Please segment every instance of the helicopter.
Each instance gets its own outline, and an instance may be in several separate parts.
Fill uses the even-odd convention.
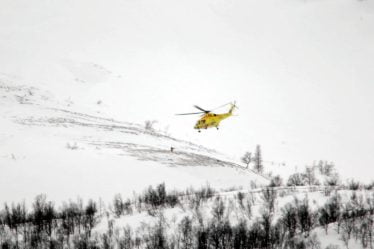
[[[219,125],[221,121],[233,115],[233,110],[237,107],[235,103],[236,102],[232,103],[229,103],[213,109],[214,110],[227,105],[229,104],[230,108],[227,113],[218,114],[214,113],[211,112],[213,111],[206,110],[196,105],[193,106],[197,109],[201,111],[199,112],[191,113],[187,113],[175,114],[178,115],[190,115],[203,114],[199,120],[195,123],[194,129],[197,129],[199,133],[200,131],[201,133],[201,129],[206,129],[215,127],[218,131]]]

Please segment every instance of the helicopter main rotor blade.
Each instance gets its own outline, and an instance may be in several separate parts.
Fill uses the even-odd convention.
[[[209,113],[211,111],[208,111],[196,105],[194,105],[194,107],[206,113]]]
[[[201,114],[205,112],[197,112],[195,113],[188,113],[174,114],[177,115],[192,115]]]
[[[221,108],[230,104],[232,103],[230,102],[227,103],[222,105],[221,105],[212,109],[211,110],[211,111]]]

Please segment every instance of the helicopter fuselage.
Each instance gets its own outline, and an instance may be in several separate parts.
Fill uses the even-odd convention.
[[[220,114],[210,113],[205,114],[199,119],[194,127],[194,129],[199,129],[197,130],[204,129],[215,127],[218,128],[219,125],[221,121],[231,116],[233,114],[230,112],[226,113]]]
[[[234,101],[234,103],[230,103],[230,108],[227,113],[217,114],[210,111],[204,109],[196,105],[194,107],[200,110],[200,112],[175,114],[178,115],[192,115],[204,113],[196,123],[194,127],[194,129],[196,129],[200,132],[201,129],[205,129],[215,127],[218,129],[219,126],[221,121],[231,116],[233,112],[234,108],[237,108]],[[214,108],[217,109],[219,108]]]

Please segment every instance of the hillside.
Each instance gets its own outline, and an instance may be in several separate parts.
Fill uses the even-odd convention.
[[[229,160],[221,153],[190,142],[177,139],[156,130],[145,129],[143,125],[118,121],[76,111],[55,101],[48,92],[34,87],[29,87],[1,78],[0,83],[0,91],[2,110],[0,116],[2,126],[0,163],[2,170],[0,188],[8,190],[2,192],[0,202],[11,201],[32,200],[37,194],[44,193],[57,202],[78,196],[82,197],[109,200],[118,192],[130,195],[135,191],[143,190],[146,186],[163,182],[176,189],[209,184],[214,188],[248,187],[252,184],[266,184],[268,180]],[[170,147],[175,147],[174,151],[170,152]]]
[[[373,180],[374,148],[374,83],[374,0],[107,0],[0,0],[0,249],[9,249],[320,249],[374,249],[374,184]],[[223,121],[219,128],[196,131],[193,127],[199,116],[178,116],[174,114],[194,112],[194,104],[217,113],[228,112],[225,103],[236,101],[238,106],[232,117]],[[240,158],[247,152],[253,153],[261,147],[264,171],[261,175],[253,171],[253,161],[246,169]]]
[[[49,91],[29,86],[3,76],[0,81],[0,103],[3,108],[0,117],[2,126],[0,163],[2,167],[0,186],[2,190],[1,201],[12,205],[11,213],[15,214],[14,207],[26,200],[27,223],[20,222],[18,226],[37,222],[35,214],[39,202],[40,207],[51,205],[55,212],[52,217],[43,220],[53,219],[51,240],[55,246],[67,245],[80,249],[79,242],[102,248],[124,248],[134,248],[138,242],[140,248],[156,248],[152,240],[161,237],[164,241],[160,248],[177,248],[184,245],[191,249],[202,229],[207,229],[207,243],[226,244],[223,248],[235,248],[235,239],[243,240],[243,247],[254,245],[266,248],[262,243],[297,245],[312,249],[325,248],[332,244],[343,248],[345,243],[341,236],[347,236],[346,220],[357,229],[347,241],[350,248],[366,248],[360,238],[369,235],[365,221],[370,219],[374,201],[372,189],[351,191],[345,186],[315,186],[289,187],[281,186],[267,190],[262,188],[270,182],[266,177],[257,174],[230,160],[227,156],[212,149],[173,137],[162,131],[146,129],[144,125],[120,121],[101,116],[91,110],[72,108],[70,103],[62,103],[56,100]],[[15,243],[19,239],[21,243],[34,243],[25,241],[23,236],[35,229],[34,225],[27,225],[19,238],[6,218],[9,211],[0,210],[0,242],[4,246]],[[266,161],[266,170],[286,178],[289,167]],[[326,229],[323,224],[323,210],[336,200],[340,214],[337,218],[328,210],[329,218]],[[290,235],[286,223],[289,208],[295,208],[296,235]],[[301,209],[305,206],[311,222],[304,232]],[[162,181],[166,187],[164,203],[158,204],[156,195],[162,194]],[[64,216],[74,220],[73,230],[66,230]],[[325,176],[319,174],[317,168],[312,170],[321,184],[325,184]],[[274,234],[265,239],[267,220]],[[179,236],[189,236],[191,241],[179,240]],[[94,211],[93,216],[88,216],[91,205]],[[38,246],[48,242],[41,238]],[[88,219],[94,219],[92,225],[87,225]],[[214,242],[218,233],[223,238]],[[343,223],[341,233],[336,229]],[[257,240],[249,239],[255,233]],[[268,205],[274,197],[273,207]],[[36,236],[43,236],[43,230]],[[79,221],[79,216],[86,217]],[[88,201],[91,197],[95,202]]]
[[[224,152],[235,159],[260,143],[266,150],[266,160],[286,163],[291,167],[301,167],[315,160],[333,160],[339,167],[342,175],[367,181],[371,180],[365,170],[374,160],[371,150],[374,144],[371,130],[373,126],[372,111],[374,39],[372,32],[374,21],[374,1],[342,0],[276,0],[256,1],[204,0],[178,1],[168,0],[161,2],[149,0],[133,1],[112,0],[106,4],[102,0],[58,1],[45,1],[5,0],[1,2],[0,21],[0,76],[12,79],[20,84],[47,90],[62,104],[70,104],[73,111],[95,114],[109,118],[142,124],[146,120],[157,120],[161,130],[168,129],[174,136]],[[192,105],[197,104],[207,109],[236,100],[239,107],[237,115],[222,125],[220,132],[208,131],[203,136],[192,129],[196,117],[177,118],[172,114],[191,111]],[[359,170],[352,170],[354,164]]]

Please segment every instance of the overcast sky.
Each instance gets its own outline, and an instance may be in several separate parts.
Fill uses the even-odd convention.
[[[369,180],[374,172],[373,94],[374,90],[374,6],[373,1],[337,0],[252,0],[130,1],[39,1],[1,0],[0,13],[0,73],[17,77],[22,81],[47,89],[62,101],[70,98],[78,105],[86,105],[105,114],[125,121],[140,122],[155,119],[160,129],[167,129],[174,136],[217,149],[238,160],[245,151],[254,149],[257,143],[262,146],[265,160],[281,162],[300,167],[321,159],[335,162],[343,176]],[[236,112],[238,116],[223,121],[219,131],[213,129],[198,133],[192,129],[198,117],[173,115],[177,113],[195,111],[192,106],[196,104],[208,109],[231,101],[236,101],[240,109]],[[102,100],[102,107],[95,106],[96,100]],[[216,111],[224,112],[225,108]]]

